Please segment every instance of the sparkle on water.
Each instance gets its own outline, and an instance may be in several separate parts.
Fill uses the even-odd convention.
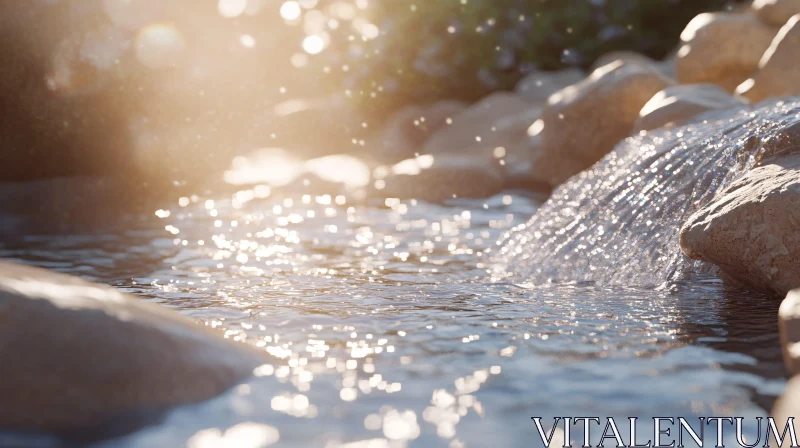
[[[711,276],[673,281],[654,289],[634,286],[643,272],[653,275],[674,272],[674,253],[654,241],[673,244],[679,205],[704,200],[733,176],[715,164],[746,148],[743,164],[752,164],[756,143],[746,136],[759,135],[764,144],[778,125],[796,118],[795,105],[780,105],[760,120],[746,114],[709,125],[707,134],[692,127],[632,140],[617,154],[563,188],[529,221],[539,205],[511,191],[485,200],[455,200],[444,205],[394,200],[358,204],[342,195],[279,192],[264,185],[245,188],[229,196],[180,198],[175,205],[155,212],[163,228],[131,228],[119,234],[63,237],[29,237],[19,246],[0,249],[0,255],[105,282],[220,329],[226,337],[263,348],[273,359],[255,370],[252,378],[212,401],[173,410],[162,423],[99,445],[105,447],[191,446],[384,447],[541,446],[530,416],[595,415],[620,417],[716,415],[764,416],[785,384],[776,326],[777,302],[753,293],[727,289]],[[506,257],[513,280],[537,279],[541,272],[573,270],[578,281],[595,265],[610,274],[623,271],[631,281],[614,287],[582,282],[525,288],[490,277],[496,259]],[[585,260],[579,264],[559,256],[580,247]],[[561,229],[542,243],[532,233],[547,233],[550,225]],[[613,257],[607,259],[584,247],[600,247]],[[657,222],[639,225],[636,220],[667,216]],[[495,241],[515,227],[503,247]],[[626,178],[611,178],[610,163]],[[619,227],[610,216],[630,217]],[[582,440],[580,428],[574,428],[572,438]],[[693,178],[697,188],[682,187]]]
[[[657,286],[668,280],[679,280],[687,273],[693,274],[710,270],[703,263],[690,260],[680,251],[678,231],[690,215],[762,158],[784,148],[769,149],[773,140],[780,135],[782,129],[800,122],[800,102],[780,102],[768,104],[754,110],[730,113],[702,124],[655,132],[628,139],[596,165],[557,189],[533,219],[509,232],[497,243],[499,251],[495,257],[496,277],[517,283],[534,284],[595,281],[605,284]]]

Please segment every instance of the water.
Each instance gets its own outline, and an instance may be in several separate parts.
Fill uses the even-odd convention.
[[[500,244],[498,277],[531,284],[571,281],[598,281],[604,284],[658,285],[664,281],[681,279],[686,274],[707,271],[708,267],[684,257],[678,246],[678,231],[690,215],[763,158],[798,146],[796,135],[787,136],[786,129],[800,123],[800,103],[795,100],[767,103],[753,110],[714,114],[704,123],[651,133],[626,140],[598,164],[556,190],[549,201],[534,219],[508,233]]]
[[[435,447],[542,446],[530,417],[579,416],[765,416],[785,384],[776,326],[778,301],[755,293],[727,288],[702,268],[692,274],[672,246],[679,215],[691,212],[688,203],[705,200],[737,174],[717,161],[721,155],[751,165],[778,125],[792,122],[795,105],[781,105],[775,113],[758,119],[745,114],[711,125],[711,134],[690,129],[637,139],[579,181],[560,189],[546,205],[512,191],[482,201],[460,200],[443,205],[393,201],[354,204],[342,196],[267,193],[265,189],[243,190],[240,194],[184,198],[158,212],[157,221],[136,220],[122,229],[86,236],[32,236],[0,247],[0,255],[103,282],[217,327],[229,337],[261,346],[273,357],[252,379],[212,401],[175,409],[160,423],[98,447],[261,446],[279,432],[279,447]],[[622,181],[607,178],[613,166],[649,166],[647,173],[631,170]],[[695,185],[677,172],[691,167],[701,174]],[[637,147],[643,148],[647,162],[632,162]],[[747,157],[737,158],[732,147],[750,148]],[[590,257],[562,259],[577,249]],[[758,128],[759,144],[745,138]],[[538,241],[529,236],[537,232],[547,235]],[[600,224],[609,231],[595,238]],[[496,244],[506,233],[507,247]],[[564,283],[537,281],[554,277]],[[582,438],[576,427],[573,440]]]

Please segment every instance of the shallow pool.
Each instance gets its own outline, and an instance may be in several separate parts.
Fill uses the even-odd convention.
[[[713,278],[699,278],[654,289],[596,287],[591,284],[550,285],[529,290],[513,284],[491,283],[487,256],[505,230],[527,221],[537,208],[536,200],[509,192],[484,200],[456,200],[446,205],[396,201],[353,205],[344,197],[269,194],[262,188],[222,197],[186,197],[157,212],[159,219],[92,236],[33,236],[1,246],[0,255],[110,284],[223,330],[227,336],[261,346],[274,357],[250,381],[209,402],[176,409],[159,424],[99,445],[107,447],[170,447],[265,446],[279,432],[278,447],[338,446],[364,447],[519,447],[542,446],[531,416],[607,416],[626,417],[734,415],[748,417],[765,415],[785,383],[776,326],[778,301],[752,293],[726,288]],[[576,427],[572,439],[582,440]]]

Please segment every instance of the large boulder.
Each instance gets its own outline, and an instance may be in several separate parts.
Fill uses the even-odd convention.
[[[446,154],[448,155],[424,155],[405,160],[391,167],[380,167],[375,170],[373,196],[386,198],[415,199],[433,202],[442,202],[455,198],[485,198],[501,192],[504,186],[503,172],[495,165],[481,157],[472,157],[460,155]]]
[[[667,126],[683,125],[689,122],[695,117],[705,112],[713,110],[721,110],[746,106],[745,101],[731,95],[719,86],[712,84],[688,84],[668,87],[655,95],[640,111],[640,117],[634,126],[634,130],[651,130]]]
[[[719,267],[724,277],[746,286],[783,296],[791,289],[800,286],[800,153],[795,152],[770,158],[764,165],[754,168],[690,217],[681,230],[680,237],[680,248],[691,258],[711,262]]]
[[[800,13],[790,19],[780,30],[767,51],[764,54],[759,64],[759,69],[753,77],[744,82],[737,88],[737,92],[754,102],[758,102],[768,98],[800,94],[800,62],[797,57],[800,53]]]
[[[758,18],[767,24],[778,27],[783,25],[794,15],[800,13],[800,0],[754,0],[752,4],[752,8],[755,12]]]
[[[715,83],[731,93],[758,68],[760,59],[769,46],[776,33],[775,29],[763,23],[750,14],[738,13],[705,13],[697,16],[690,22],[681,34],[682,46],[679,51],[676,66],[677,79],[681,84],[698,83]]]
[[[529,102],[536,103],[546,103],[550,96],[563,88],[577,83],[584,79],[586,75],[581,69],[574,68],[557,71],[545,72],[535,71],[525,76],[516,86],[515,91],[519,97]]]
[[[454,118],[463,112],[468,106],[463,102],[452,100],[443,100],[430,105],[411,105],[400,110],[391,116],[387,122],[374,138],[377,156],[387,162],[396,162],[408,158],[421,151],[425,142],[429,137],[440,129],[450,124]]]
[[[264,361],[261,354],[242,343],[236,343],[165,308],[130,297],[113,288],[94,284],[77,278],[33,267],[0,261],[0,399],[0,428],[13,431],[30,431],[82,437],[85,432],[106,431],[122,422],[131,430],[137,420],[147,421],[150,415],[176,405],[198,402],[214,397],[249,376],[254,368]]]
[[[530,135],[541,140],[540,150],[532,154],[533,177],[543,183],[555,186],[592,165],[613,149],[618,142],[629,135],[642,107],[658,92],[671,85],[672,81],[662,75],[657,69],[647,65],[617,61],[595,71],[582,82],[566,88],[550,97],[550,105],[543,109],[541,119],[532,125]]]

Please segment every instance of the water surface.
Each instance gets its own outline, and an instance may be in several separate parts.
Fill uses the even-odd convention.
[[[394,201],[353,206],[343,197],[268,194],[261,188],[229,196],[184,198],[161,211],[156,224],[131,225],[122,230],[89,236],[32,236],[0,250],[0,255],[107,283],[220,329],[229,337],[261,346],[274,357],[252,379],[210,402],[177,408],[161,423],[99,447],[256,446],[275,437],[268,426],[278,431],[282,447],[398,447],[541,447],[531,416],[652,416],[765,415],[785,383],[776,326],[778,301],[753,293],[727,289],[711,276],[666,283],[657,288],[609,287],[577,282],[526,288],[512,283],[491,281],[488,251],[497,251],[496,241],[508,230],[527,221],[538,207],[535,200],[510,192],[484,200],[454,201],[446,205]]]

